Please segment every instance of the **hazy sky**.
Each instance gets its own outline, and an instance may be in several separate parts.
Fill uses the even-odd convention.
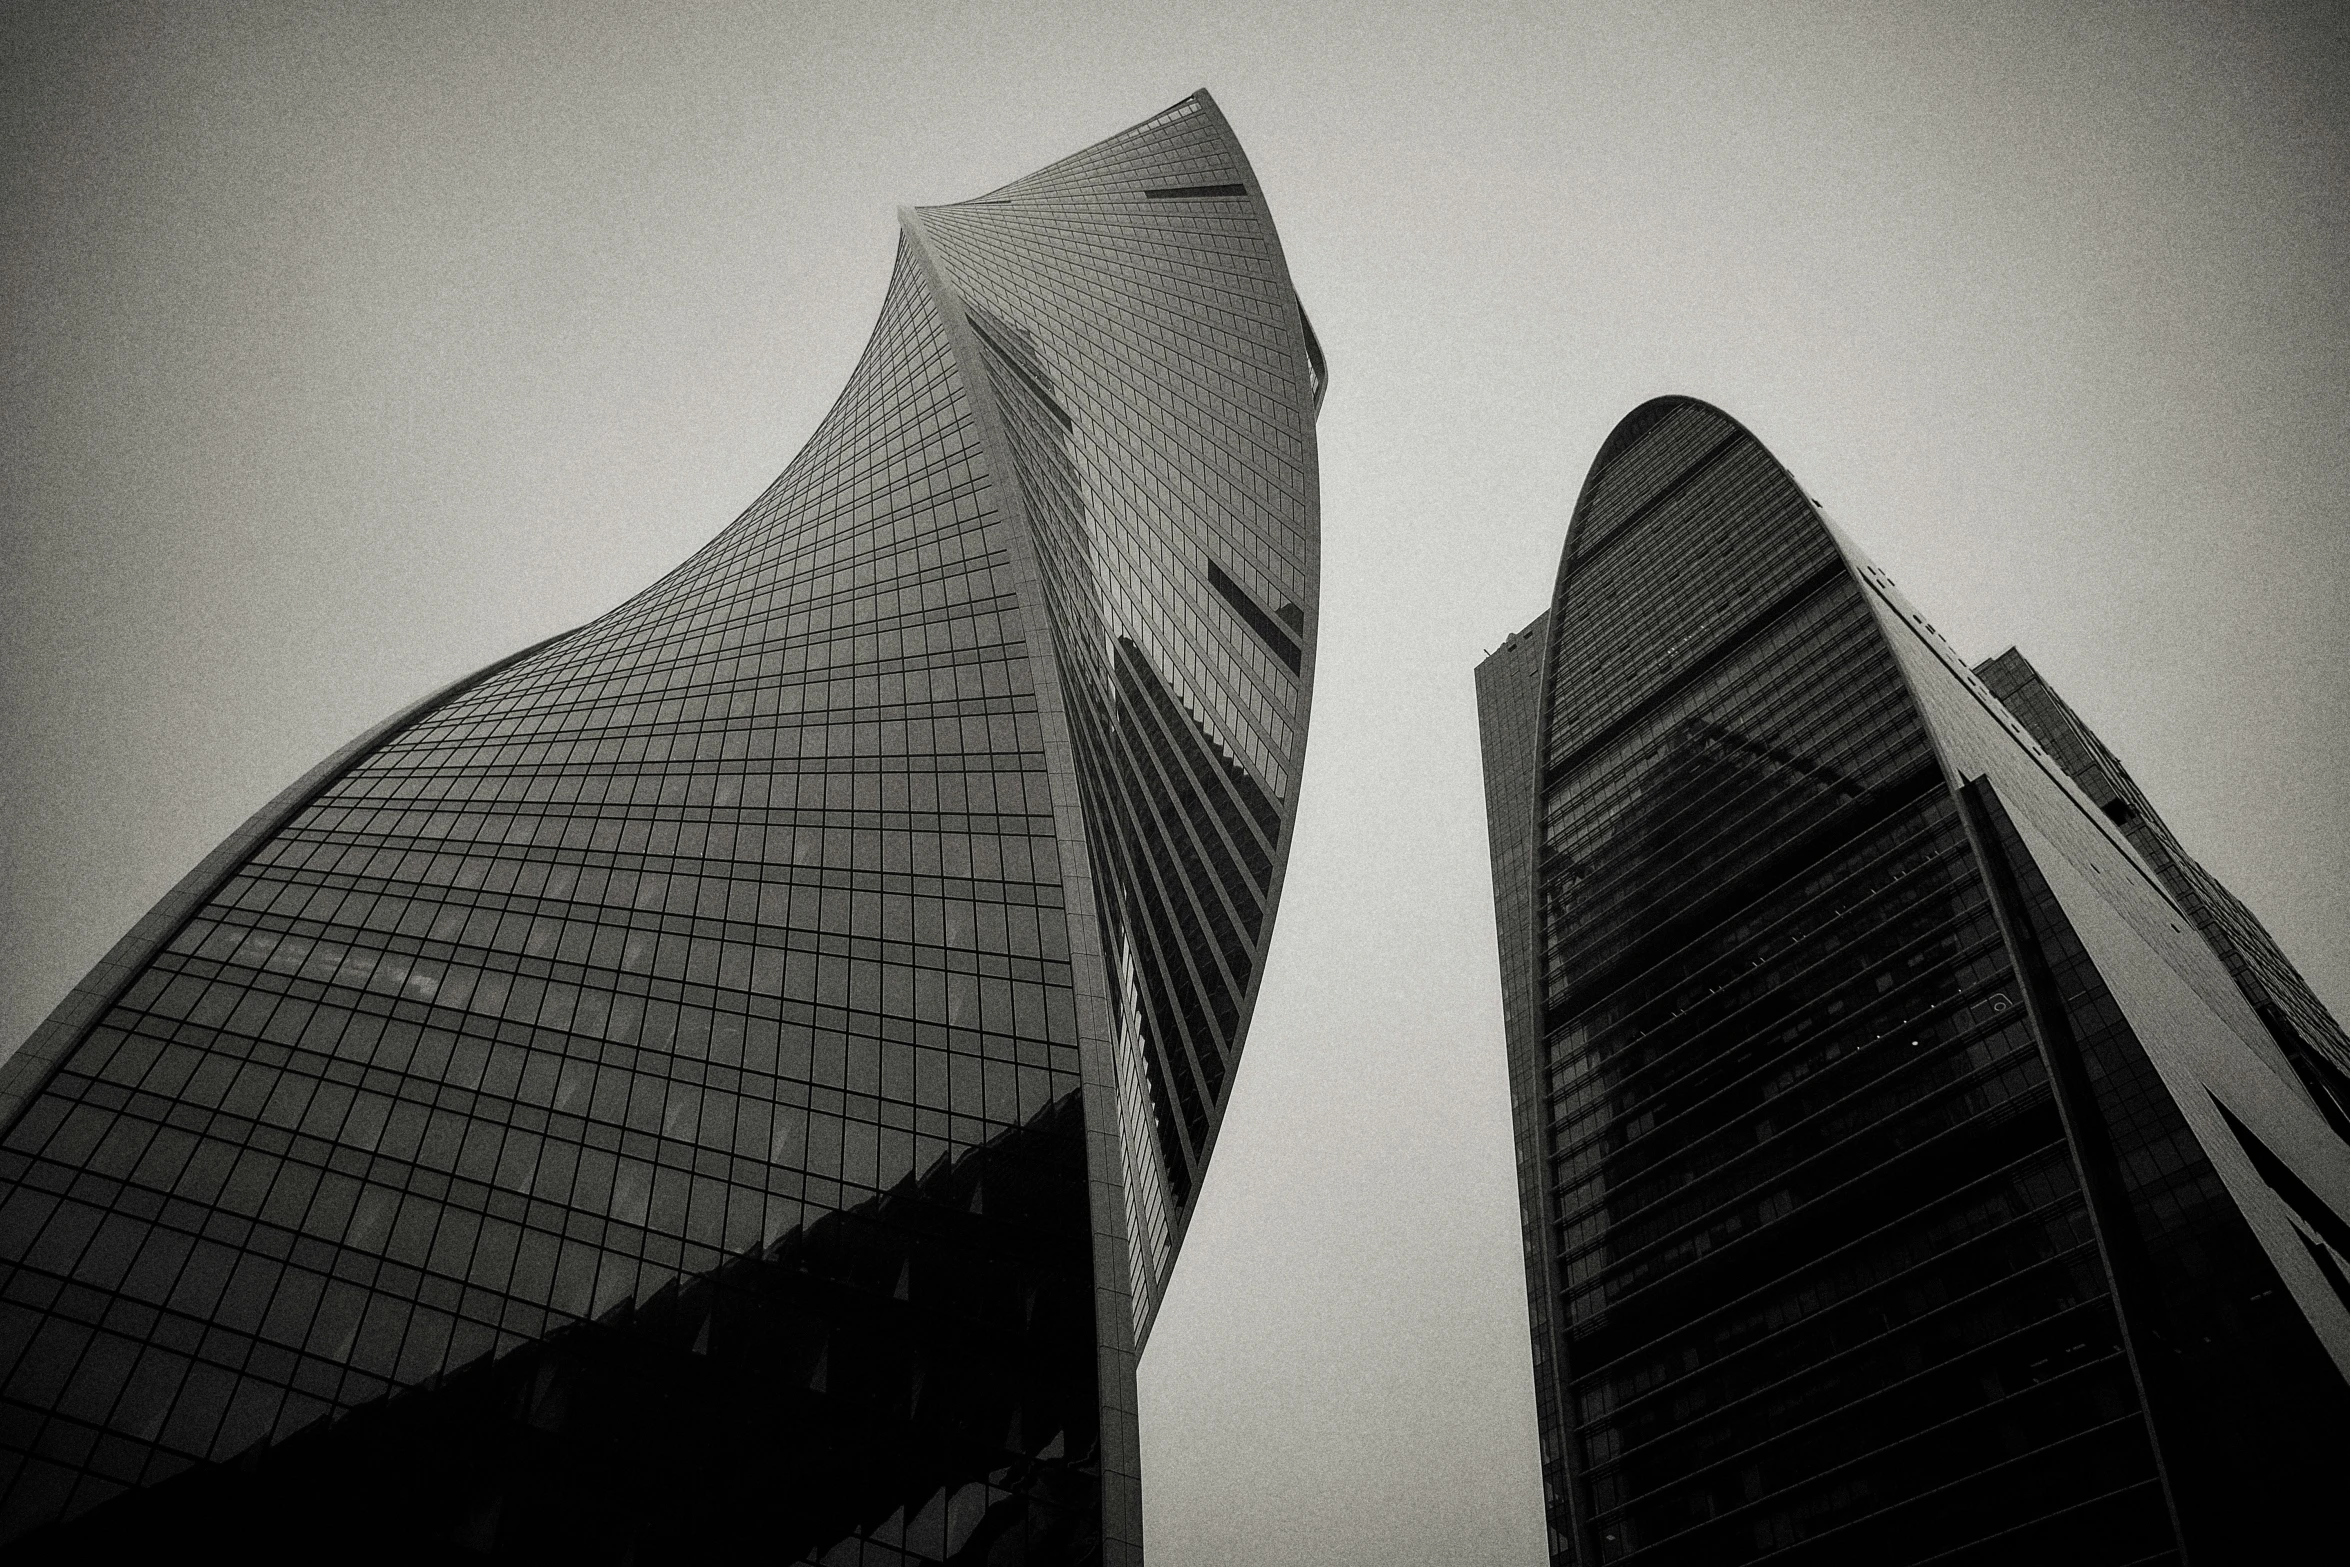
[[[1573,494],[1607,429],[1653,393],[1698,394],[1745,421],[1971,658],[2018,643],[2125,760],[2190,848],[2246,899],[2338,1012],[2350,1005],[2350,526],[2350,10],[2236,5],[1290,5],[328,6],[10,6],[0,27],[0,202],[7,311],[0,474],[0,1049],[14,1045],[157,896],[262,801],[352,735],[435,685],[610,607],[717,531],[779,470],[839,390],[879,307],[900,205],[973,196],[1209,86],[1252,156],[1334,373],[1324,415],[1324,637],[1300,827],[1260,1008],[1203,1202],[1142,1370],[1148,1540],[1155,1565],[1536,1561],[1542,1543],[1470,669],[1545,603]]]

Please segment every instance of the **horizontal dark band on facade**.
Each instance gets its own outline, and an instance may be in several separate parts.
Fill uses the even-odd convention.
[[[543,862],[550,865],[752,883],[836,886],[855,890],[966,897],[1058,908],[1058,881],[1022,882],[871,866],[780,861],[715,871],[712,866],[744,866],[742,861],[669,851],[640,851],[487,843],[437,848],[444,840],[371,839],[347,841],[361,849],[516,864]],[[240,873],[259,879],[323,885],[347,873],[285,867],[271,862]],[[348,840],[311,838],[304,841],[332,846]],[[396,885],[439,887],[442,883],[402,881]]]
[[[698,742],[746,737],[766,743],[728,755],[723,747],[709,754],[670,758],[636,774],[661,777],[795,775],[873,771],[872,765],[887,760],[931,758],[934,766],[885,769],[892,772],[991,773],[1037,773],[1043,769],[1023,763],[1043,756],[1041,749],[956,749],[932,745],[929,749],[859,750],[853,754],[825,752],[777,751],[780,737],[853,732],[865,725],[947,723],[986,718],[1032,716],[1036,709],[997,707],[990,710],[873,718],[857,717],[853,708],[810,707],[673,721],[638,719],[596,727],[539,731],[516,741],[460,735],[402,746],[399,754],[412,758],[479,748],[490,744],[552,748],[625,745],[670,737]],[[505,763],[500,777],[523,771],[580,777],[601,776],[588,770],[612,763],[566,760]],[[410,782],[456,771],[443,763],[419,760],[371,774]],[[399,795],[352,795],[351,803],[388,802]],[[788,763],[780,769],[725,764]],[[622,754],[617,764],[624,767],[638,758]],[[1033,701],[1027,696],[990,701]]]
[[[453,810],[517,820],[658,820],[719,826],[755,826],[771,830],[836,829],[894,833],[948,833],[998,837],[1054,837],[1053,818],[1036,812],[946,812],[930,810],[796,806],[691,805],[669,808],[636,805],[541,811],[397,801],[358,809],[441,814]],[[451,849],[451,853],[496,853],[501,842],[455,839],[448,835],[400,831],[388,826],[318,827],[314,819],[286,829],[289,836],[308,842],[377,847],[420,848],[435,842],[478,843],[480,847]],[[843,769],[808,776],[863,776],[857,771]],[[988,775],[1039,778],[1037,772]],[[971,777],[968,773],[949,772],[944,777]]]
[[[303,1014],[337,1014],[366,1032],[404,1024],[454,1050],[467,1040],[529,1053],[548,1071],[610,1073],[758,1104],[954,1137],[950,1122],[1011,1124],[1015,1120],[974,1103],[965,1109],[872,1087],[859,1092],[810,1065],[809,1051],[842,1034],[923,1051],[975,1060],[1076,1078],[1075,1044],[972,1022],[942,1022],[788,997],[754,998],[748,1010],[606,993],[611,1019],[630,1036],[555,1027],[494,1013],[468,1012],[335,988],[324,1001],[285,991]],[[510,1127],[755,1185],[763,1159],[643,1129],[617,1105],[558,1109],[512,1090],[462,1089],[428,1075],[368,1067],[315,1045],[275,1042],[169,1016],[118,1014],[103,1031],[147,1049],[235,1055],[312,1081]],[[310,1142],[312,1159],[361,1177],[392,1149],[334,1149],[331,1140],[217,1105],[176,1102],[68,1068],[54,1078],[65,1104],[85,1102],[202,1136],[288,1147]],[[964,1005],[1020,1005],[997,984],[993,1001],[980,1000],[966,987]],[[1065,1032],[1074,1028],[1065,996],[1045,1026]],[[887,1106],[932,1113],[908,1120]],[[26,1156],[0,1152],[0,1180],[8,1163]],[[649,1042],[634,1042],[641,1025]]]
[[[1671,1484],[1683,1484],[1702,1476],[1719,1474],[1722,1470],[1789,1443],[1804,1440],[1807,1433],[1879,1400],[1897,1400],[1945,1368],[1993,1356],[2000,1350],[2048,1331],[2051,1324],[2069,1319],[2094,1319],[2110,1309],[2109,1297],[2098,1294],[2026,1321],[2000,1336],[1971,1345],[1951,1359],[1876,1386],[1841,1404],[1833,1405],[1793,1426],[1782,1426],[1760,1440],[1669,1475]],[[1619,1457],[1591,1468],[1592,1475],[1623,1474],[1628,1467],[1655,1461],[1654,1454],[1673,1441],[1686,1439],[1687,1432],[1676,1430],[1626,1449]],[[1598,1516],[1619,1516],[1647,1498],[1633,1498]],[[1717,1406],[1710,1413],[1725,1413],[1756,1396]],[[2066,1255],[2075,1259],[2089,1253],[2091,1243],[2085,1243]],[[1808,1483],[1810,1476],[1802,1476],[1794,1484]],[[1894,1337],[1888,1333],[1875,1343]]]
[[[1970,1016],[1951,1029],[1948,1043],[1976,1040],[2005,1025],[2005,1012],[1990,1012],[1988,1022],[1972,1018],[1972,1009],[1991,1000],[2006,982],[1994,976],[1939,998],[1922,997],[1918,988],[1930,983],[1930,977],[1861,1001],[1859,1008],[1837,1022],[1849,1038],[1868,1030],[1861,1048],[1896,1035],[1932,1029],[1963,1011]],[[1570,1119],[1552,1118],[1554,1163],[1563,1164],[1598,1150],[1595,1166],[1555,1180],[1560,1187],[1602,1171],[1644,1141],[1674,1128],[1685,1109],[1642,1133],[1607,1145],[1616,1132],[1603,1103]],[[1666,1054],[1623,1071],[1622,1080],[1628,1084],[1651,1070],[1669,1066],[1675,1070],[1644,1091],[1649,1101],[1698,1076],[1714,1064],[1707,1050],[1724,1046],[1726,1041],[1705,1037],[1714,1031],[1738,1032],[1734,1018],[1707,1027]],[[1964,917],[1922,934],[1889,956],[1929,949],[1955,934],[1964,935]],[[1770,1070],[1800,1053],[1807,1046],[1800,1041],[1774,1053],[1759,1054],[1747,1076]],[[1803,1008],[1822,1001],[1840,1005],[1839,993],[1851,991],[1859,981],[1849,979],[1796,999]],[[1994,934],[1962,947],[1954,956],[1960,963],[2001,951]],[[1787,982],[1791,986],[1830,967],[1832,955]],[[1588,1201],[1560,1212],[1562,1224],[1588,1211]],[[1698,1133],[1691,1147],[1722,1137],[1724,1128]],[[1639,1210],[1610,1208],[1613,1223],[1627,1221]],[[1765,992],[1748,1005],[1763,1005],[1775,992]],[[1745,1156],[1743,1151],[1724,1160],[1723,1169]],[[1741,1041],[1729,1040],[1726,1047],[1734,1050]],[[1901,1010],[1922,1004],[1921,1012]]]
[[[680,978],[665,972],[651,945],[626,965],[533,951],[522,944],[492,945],[495,933],[463,938],[402,936],[305,921],[288,924],[222,920],[210,922],[203,936],[223,935],[232,948],[215,957],[193,950],[159,956],[155,970],[206,981],[222,977],[247,987],[291,994],[294,981],[387,995],[405,993],[370,984],[369,976],[304,973],[312,962],[330,962],[338,972],[352,959],[413,970],[422,965],[475,969],[623,993],[651,994],[649,981]],[[937,941],[838,934],[811,926],[661,914],[647,922],[599,921],[546,908],[528,909],[458,903],[453,908],[497,920],[512,915],[569,927],[544,934],[590,941],[601,934],[708,943],[806,958],[833,957],[861,963],[1067,987],[1071,982],[1067,959],[986,953]],[[763,994],[757,986],[729,983],[714,991]],[[822,892],[820,885],[801,884],[800,890]],[[269,961],[283,953],[284,965]]]
[[[1637,1267],[1665,1256],[1752,1199],[1752,1191],[1741,1188],[1726,1193],[1712,1206],[1626,1251],[1616,1233],[1682,1201],[1686,1192],[1668,1191],[1618,1217],[1610,1212],[1610,1231],[1574,1248],[1553,1251],[1563,1264],[1601,1253],[1609,1259],[1604,1270],[1576,1291],[1583,1294],[1636,1274]],[[2018,1034],[2006,1052],[1964,1076],[1954,1077],[1903,1105],[1900,1114],[1913,1125],[1919,1111],[1966,1097],[1981,1085],[2015,1073],[2019,1066],[2038,1064],[2037,1045],[2028,1035]],[[1817,1108],[1796,1126],[1824,1125],[1870,1097],[1904,1072],[1922,1073],[1947,1063],[1944,1057],[1914,1059],[1900,1071],[1878,1078],[1845,1083],[1842,1097]],[[1826,1165],[1882,1127],[1871,1123],[1817,1147],[1792,1164],[1768,1172],[1764,1179],[1793,1186],[1810,1172]],[[1726,1183],[1741,1164],[1760,1161],[1764,1146],[1760,1144],[1712,1167],[1695,1184]],[[2044,1079],[1999,1104],[2027,1105],[2046,1088]],[[2014,1025],[2004,1020],[1979,1028],[1977,1038]],[[1953,1125],[1953,1129],[1999,1111],[1986,1110]],[[1669,1265],[1654,1280],[1661,1283],[1678,1270]],[[1716,1245],[1719,1250],[1742,1236]]]
[[[1629,1562],[1649,1557],[1666,1543],[1686,1548],[1701,1530],[1716,1535],[1730,1531],[1715,1527],[1730,1519],[1739,1530],[1761,1509],[1807,1486],[1815,1487],[1893,1452],[1926,1442],[1992,1410],[1997,1410],[2122,1358],[2118,1350],[2098,1359],[2081,1362],[1988,1404],[1955,1415],[1719,1513],[1684,1532],[1636,1549],[1617,1560]],[[1901,1498],[1851,1519],[1811,1539],[1829,1539],[1866,1526],[1881,1527],[1883,1519],[1971,1484],[1984,1484],[2003,1474],[2012,1474],[2032,1463],[2047,1463],[2050,1455],[2068,1446],[2128,1431],[2144,1417],[2132,1410],[2101,1423],[2072,1430],[2038,1448],[1985,1465],[1927,1491]],[[2159,1484],[2152,1476],[2115,1488],[2090,1501],[2098,1502]],[[1994,1540],[2076,1509],[2058,1508],[2034,1515],[2014,1528],[1988,1538]],[[1986,1541],[1969,1539],[1965,1544],[1978,1547]]]
[[[516,955],[512,963],[495,971],[512,979],[629,999],[672,1009],[679,1019],[696,1016],[706,1025],[716,1020],[760,1020],[912,1044],[923,1029],[944,1027],[952,1035],[1015,1049],[1025,1037],[975,1025],[937,1022],[838,1003],[720,986],[704,981],[604,970],[589,984],[580,965]],[[574,1040],[594,1049],[596,1059],[612,1064],[618,1045],[600,1035],[407,995],[291,975],[276,975],[268,989],[279,996],[474,1037],[495,1039],[565,1055],[570,1047],[551,1041]],[[124,1003],[120,1015],[135,1030],[139,1019],[153,1017],[140,1004]],[[970,977],[1014,983],[1050,984],[1042,980],[1014,981],[1007,975],[983,974]],[[167,1017],[163,1022],[176,1029],[188,1020]],[[1041,1046],[1055,1042],[1026,1038],[1027,1044]]]
[[[809,951],[832,950],[808,945],[822,933],[813,928],[750,918],[629,910],[628,917],[599,920],[571,912],[592,906],[525,894],[473,894],[461,892],[441,906],[547,918],[611,929],[665,932],[744,944],[757,943],[760,931],[770,933],[766,944],[803,946]],[[997,905],[1009,908],[1061,908],[1058,884],[1007,882],[972,878],[827,869],[794,875],[720,883],[738,889],[830,890]],[[457,961],[460,948],[484,952],[501,950],[481,944],[370,930],[284,915],[235,909],[236,918],[206,913],[201,923],[222,928],[251,929],[326,941],[416,959]],[[606,985],[621,983],[610,976],[627,970],[581,967],[577,974],[531,966],[555,960],[516,948],[505,962],[523,972]],[[896,949],[914,947],[911,938],[847,937],[849,956],[877,961],[902,961]],[[315,885],[306,881],[256,878],[256,883],[279,887]],[[1012,955],[1004,963],[1049,961]],[[798,932],[787,944],[782,933]]]
[[[392,1191],[422,1191],[434,1201],[445,1200],[451,1187],[470,1186],[463,1203],[471,1212],[595,1245],[606,1245],[608,1228],[628,1233],[640,1249],[647,1227],[547,1199],[490,1186],[416,1157],[337,1146],[327,1139],[221,1109],[205,1117],[177,1104],[158,1112],[159,1097],[141,1094],[118,1108],[124,1116],[232,1147],[258,1146],[284,1159]],[[417,1096],[410,1078],[401,1093],[320,1072],[299,1056],[282,1069],[314,1087],[334,1086],[425,1109],[483,1118],[496,1126],[738,1186],[793,1196],[800,1171],[775,1160],[726,1153],[610,1120],[545,1110],[501,1095],[459,1095],[437,1100]],[[752,1100],[771,1109],[798,1110],[833,1119],[903,1130],[882,1109],[902,1102],[833,1091],[842,1102],[837,1109],[816,1106],[822,1085],[776,1077],[777,1098]],[[174,1194],[129,1177],[71,1171],[57,1186],[41,1187],[41,1166],[69,1170],[44,1156],[11,1155],[6,1162],[22,1167],[14,1179],[61,1196],[74,1181],[113,1180],[119,1189],[152,1191],[166,1206],[157,1221],[170,1226]],[[78,1103],[115,1109],[102,1080],[80,1078]],[[751,1095],[672,1077],[667,1084],[742,1099]],[[314,1236],[313,1243],[357,1258],[369,1255]],[[255,1219],[254,1228],[286,1228]],[[60,1073],[61,1084],[78,1074]],[[166,1045],[152,1034],[141,1039]]]
[[[1203,199],[1244,197],[1249,194],[1247,187],[1240,183],[1223,183],[1173,187],[1149,188],[1143,192],[1146,198],[1157,200],[1176,199]]]
[[[935,625],[1011,609],[1018,601],[1010,594],[996,592],[953,599],[885,615],[870,613],[868,599],[874,590],[915,591],[965,580],[990,567],[986,555],[972,555],[942,566],[900,573],[863,587],[848,583],[820,593],[798,591],[824,576],[844,577],[878,557],[865,555],[849,562],[848,571],[834,565],[780,578],[709,603],[715,610],[745,605],[740,613],[715,613],[694,632],[644,640],[638,649],[677,648],[675,657],[635,656],[624,666],[603,662],[614,656],[595,643],[580,643],[577,671],[549,679],[544,689],[557,692],[611,678],[613,669],[625,667],[631,675],[700,668],[786,646],[813,647],[871,633]],[[766,643],[748,643],[719,652],[700,651],[702,640],[712,633],[750,626],[776,626]],[[858,612],[836,622],[833,617],[843,608]],[[792,630],[784,623],[801,622]]]
[[[1769,1005],[1774,994],[1790,1003],[1783,1017],[1817,1010],[1859,1049],[1897,1034],[1941,1030],[1945,1042],[1977,1038],[1985,1026],[1973,1008],[1990,1003],[1989,1017],[2003,1017],[2008,1009],[1996,977],[1972,981],[1938,995],[1929,990],[1930,975],[1871,998],[1849,979],[1803,988],[1807,980],[1828,973],[1826,958],[1776,985],[1736,1003],[1732,1016],[1705,1025],[1664,1052],[1623,1068],[1610,1059],[1619,1049],[1598,1058],[1628,1086],[1655,1073],[1624,1106],[1645,1108],[1663,1094],[1702,1080],[1724,1050],[1738,1052],[1742,1074],[1703,1092],[1708,1099],[1796,1056],[1807,1046],[1802,1039],[1757,1043],[1761,1036],[1750,1026],[1741,1029],[1735,1013]],[[1647,1138],[1667,1129],[1693,1109],[1676,1110],[1663,1122],[1635,1135],[1615,1137],[1615,1121],[1631,1119],[1624,1110],[1611,1112],[1605,1099],[1569,1114],[1552,1113],[1554,1182],[1562,1187],[1600,1172]],[[1963,964],[1998,955],[1996,934],[1978,935],[1980,912],[1926,931],[1887,954],[1889,958],[1939,947]],[[1719,1138],[1722,1127],[1696,1132],[1690,1146]],[[1562,1222],[1582,1212],[1589,1199],[1581,1199],[1561,1212]],[[1861,1004],[1845,1018],[1834,1015],[1858,996]]]
[[[1611,1086],[1611,1096],[1650,1078],[1639,1090],[1644,1103],[1716,1066],[1716,1052],[1747,1045],[1741,1057],[1753,1061],[1747,1076],[1804,1049],[1801,1040],[1756,1046],[1760,1036],[1738,1016],[1771,1003],[1773,996],[1788,1003],[1787,1017],[1825,1005],[1832,1016],[1858,996],[1859,1006],[1834,1020],[1837,1030],[1863,1046],[1902,1031],[1913,1035],[1963,1011],[1971,1014],[1948,1031],[1952,1039],[1972,1038],[1978,1027],[1970,1008],[1997,994],[1998,979],[1975,980],[1937,995],[1925,989],[1932,977],[1915,978],[1895,989],[1870,995],[1856,990],[1852,976],[1807,988],[1807,980],[1834,974],[1830,954],[1732,1002],[1729,1014],[1701,1026],[1664,1051],[1624,1067],[1616,1057],[1645,1030],[1637,1030],[1590,1055],[1595,1065],[1617,1072],[1621,1089]],[[1645,1132],[1610,1142],[1613,1131],[1604,1100],[1569,1117],[1553,1114],[1554,1160],[1564,1164],[1591,1155],[1589,1168],[1558,1177],[1563,1183],[1604,1167],[1644,1139],[1670,1128],[1688,1109],[1678,1110]],[[1905,954],[1939,947],[1960,964],[1997,953],[1997,935],[1983,924],[1987,916],[1981,907],[1915,931],[1910,938],[1882,950],[1878,961],[1889,963]]]
[[[1298,646],[1271,615],[1267,613],[1212,559],[1206,568],[1209,582],[1294,674],[1302,669],[1302,655]]]
[[[1040,1070],[1077,1071],[1074,1043],[972,1022],[942,1021],[779,995],[760,1008],[713,1006],[643,991],[605,991],[602,999],[617,1003],[608,1018],[633,1013],[632,1027],[653,1019],[707,1042],[723,1019],[731,1036],[702,1051],[619,1038],[609,1027],[586,1031],[428,1003],[426,1017],[396,1010],[384,994],[328,985],[315,995],[297,987],[262,993],[304,1005],[297,1022],[318,1012],[414,1023],[420,1029],[458,1039],[503,1043],[547,1057],[623,1073],[858,1118],[857,1106],[879,1090],[860,1092],[807,1066],[806,1054],[813,1036],[864,1030],[855,1037],[964,1054]],[[242,1059],[414,1103],[473,1114],[482,1106],[503,1105],[499,1123],[554,1131],[572,1141],[594,1141],[584,1125],[634,1126],[623,1114],[545,1104],[516,1089],[462,1088],[430,1074],[371,1066],[315,1044],[249,1033],[169,1012],[137,1014],[122,1008],[104,1028],[164,1045],[211,1051],[222,1041]],[[233,1111],[220,1104],[194,1105],[122,1086],[68,1066],[56,1078],[97,1083],[78,1097],[202,1134],[224,1116],[254,1118],[254,1110]],[[1006,985],[1047,983],[965,975],[965,1003],[989,989],[1000,999]],[[633,1133],[651,1159],[651,1132]],[[720,1168],[737,1155],[712,1151]],[[774,1026],[751,1030],[753,1019]],[[869,1104],[861,1119],[877,1119]]]
[[[1848,574],[1841,558],[1832,560],[1785,591],[1705,652],[1544,772],[1545,791],[1623,735],[1832,582]]]
[[[842,832],[897,835],[901,840],[785,837],[774,844],[779,853],[739,859],[732,851],[718,855],[651,848],[426,837],[384,832],[346,834],[293,830],[287,839],[312,848],[300,861],[280,856],[254,861],[239,874],[326,884],[334,877],[379,881],[372,891],[452,885],[433,876],[432,866],[527,861],[534,849],[561,857],[548,863],[637,872],[647,871],[753,882],[803,876],[820,869],[846,870],[852,857],[868,858],[878,849],[885,859],[916,847],[903,840],[917,833],[940,840],[920,845],[924,850],[960,848],[957,838],[1025,842],[1029,853],[1055,837],[1049,829],[988,831],[953,827],[917,828],[817,821],[777,821],[767,828],[769,833]],[[423,857],[410,871],[368,870],[321,862],[318,849]],[[710,817],[705,824],[714,827],[762,825],[755,821]],[[939,876],[943,871],[914,872],[911,865],[889,865],[891,873]],[[715,863],[734,868],[716,872],[707,869]],[[1038,817],[1005,818],[1033,824]],[[845,855],[831,852],[845,843]],[[980,877],[990,884],[1005,878]]]

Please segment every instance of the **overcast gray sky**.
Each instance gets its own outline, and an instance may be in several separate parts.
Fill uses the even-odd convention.
[[[2018,643],[2122,756],[2191,848],[2250,903],[2337,1011],[2350,1004],[2350,526],[2350,38],[2340,6],[1798,4],[1132,5],[9,7],[0,106],[6,321],[0,648],[0,1047],[13,1046],[153,900],[262,801],[352,734],[437,684],[612,606],[722,527],[781,468],[840,388],[880,304],[899,205],[973,196],[1209,86],[1250,150],[1335,374],[1324,415],[1324,639],[1300,829],[1264,992],[1213,1173],[1142,1372],[1148,1539],[1156,1567],[1392,1561],[1534,1564],[1542,1546],[1470,669],[1544,604],[1573,495],[1606,430],[1653,393],[1705,396],[1748,423],[1971,658]]]

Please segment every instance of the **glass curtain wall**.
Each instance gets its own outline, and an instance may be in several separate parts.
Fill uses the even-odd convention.
[[[1173,1254],[1241,1039],[1288,838],[1314,638],[1314,414],[1322,377],[1253,173],[1204,94],[967,209],[910,212],[874,337],[832,412],[767,493],[689,562],[603,618],[490,671],[361,742],[248,826],[117,950],[10,1068],[19,1107],[0,1142],[0,1537],[29,1560],[201,1540],[261,1557],[307,1551],[644,1561],[745,1555],[826,1563],[1139,1561],[1132,1354]]]

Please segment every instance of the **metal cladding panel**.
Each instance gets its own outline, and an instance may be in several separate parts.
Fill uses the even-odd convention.
[[[2121,831],[2226,966],[2230,975],[2285,1051],[2297,1077],[2338,1133],[2350,1137],[2350,1038],[2252,912],[2183,847],[2123,765],[2019,651],[2012,648],[1974,670],[2003,707]]]
[[[2031,857],[2188,1127],[2334,1362],[2350,1376],[2350,1302],[2336,1293],[2291,1223],[2291,1211],[2261,1175],[2221,1112],[2235,1116],[2337,1215],[2350,1216],[2350,1147],[2334,1132],[2223,962],[2124,834],[1985,687],[1881,571],[1848,545],[1955,780],[1989,779]]]
[[[1244,160],[1204,94],[1028,181],[1036,231],[910,216],[875,334],[836,405],[768,492],[685,564],[610,613],[370,735],[259,816],[58,1014],[0,1152],[0,1538],[28,1560],[208,1539],[259,1560],[326,1550],[394,1561],[455,1549],[495,1559],[1128,1562],[1141,1559],[1133,1363],[1236,1059],[1285,851],[1315,642],[1313,408],[1322,375]],[[1105,228],[1062,217],[1092,171],[1155,182]],[[1204,1135],[1170,1099],[1170,1053],[1208,1082]]]
[[[2263,1178],[2243,1143],[2230,1133],[2225,1114],[2234,1115],[2337,1215],[2350,1215],[2350,1149],[2334,1136],[2290,1082],[2244,1047],[2243,1036],[2137,935],[2102,888],[2108,872],[2084,872],[2018,812],[2017,829],[2057,900],[2196,1139],[2337,1367],[2350,1377],[2350,1303],[2333,1290],[2295,1227],[2293,1210]]]

